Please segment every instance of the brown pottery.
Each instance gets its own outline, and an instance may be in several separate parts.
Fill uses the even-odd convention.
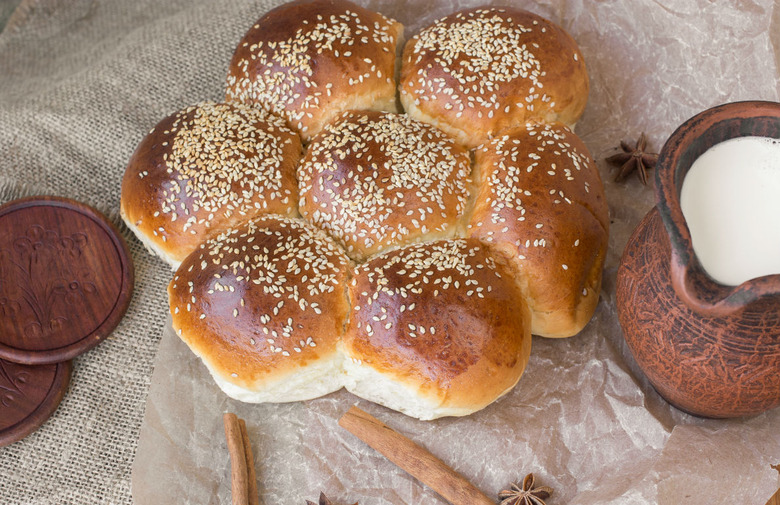
[[[726,104],[705,111],[690,119],[674,132],[661,151],[655,174],[656,207],[639,224],[624,251],[617,277],[617,310],[626,341],[638,365],[661,395],[678,408],[696,415],[721,418],[753,415],[780,405],[780,275],[758,277],[735,287],[722,285],[711,279],[703,269],[693,251],[690,233],[680,207],[680,194],[683,180],[695,159],[715,144],[735,137],[754,136],[780,138],[780,103],[752,101]]]

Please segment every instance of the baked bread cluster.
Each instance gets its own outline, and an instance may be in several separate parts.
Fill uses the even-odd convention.
[[[361,397],[421,419],[466,415],[489,405],[516,385],[531,353],[531,334],[561,338],[577,334],[591,318],[598,300],[608,234],[608,213],[599,173],[585,145],[570,128],[583,112],[589,88],[583,58],[570,35],[549,21],[521,9],[489,7],[462,11],[435,22],[404,44],[402,24],[344,0],[305,0],[282,5],[256,21],[239,43],[229,67],[224,103],[202,102],[164,118],[141,142],[129,162],[122,184],[121,215],[142,242],[176,269],[168,290],[173,329],[207,367],[217,383],[230,397],[249,402],[287,402],[311,399],[344,388]]]

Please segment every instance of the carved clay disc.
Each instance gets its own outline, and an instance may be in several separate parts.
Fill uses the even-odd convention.
[[[22,365],[0,359],[0,447],[8,445],[24,438],[43,424],[57,408],[67,389],[72,369],[72,362],[44,365]]]
[[[35,197],[10,202],[0,207],[0,358],[28,365],[48,364],[66,361],[90,349],[106,338],[119,322],[127,309],[133,291],[133,269],[126,245],[112,224],[96,210],[76,201],[55,197]]]

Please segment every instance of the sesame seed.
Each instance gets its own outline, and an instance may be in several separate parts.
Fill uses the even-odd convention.
[[[281,171],[300,155],[300,142],[280,118],[275,118],[266,112],[240,104],[223,104],[205,102],[177,112],[168,119],[173,124],[167,132],[171,137],[162,156],[164,162],[159,170],[165,170],[166,176],[160,209],[154,212],[155,217],[164,216],[170,231],[199,234],[236,212],[245,215],[259,204],[264,209],[286,212],[288,206],[283,204],[284,195],[296,190],[294,184]],[[172,237],[162,233],[161,241],[166,242]],[[207,266],[201,263],[202,270]]]
[[[257,333],[265,336],[272,352],[285,357],[295,348],[281,343],[290,339],[298,343],[296,352],[301,352],[305,346],[316,347],[306,318],[297,319],[297,315],[309,312],[322,313],[321,306],[332,306],[334,300],[343,296],[337,288],[346,280],[349,258],[326,234],[300,219],[291,219],[278,216],[264,216],[252,220],[239,227],[228,230],[207,241],[186,260],[195,265],[206,265],[202,272],[185,286],[178,282],[174,290],[197,294],[198,302],[205,305],[224,303],[218,298],[229,292],[241,293],[237,306],[231,309],[233,318],[251,318]],[[248,306],[250,301],[266,307],[266,314],[238,308]],[[295,275],[299,277],[295,285],[288,281]],[[254,337],[248,341],[255,346]],[[200,319],[204,319],[206,314],[199,314]],[[258,247],[245,247],[249,243]]]
[[[360,329],[361,321],[366,323],[366,334],[370,336],[380,330],[365,321],[387,315],[383,309],[388,306],[397,306],[399,311],[394,320],[395,325],[385,324],[383,331],[391,331],[398,327],[402,334],[414,339],[437,333],[435,325],[420,325],[413,312],[417,304],[436,295],[460,291],[462,287],[469,287],[468,292],[477,296],[474,303],[481,303],[480,299],[485,300],[484,292],[491,292],[494,283],[502,281],[495,262],[487,252],[484,245],[476,239],[454,239],[414,244],[376,256],[356,269],[354,277],[360,280],[358,284],[369,289],[353,292],[358,302],[378,296],[377,302],[368,308],[370,314],[362,314],[355,326]]]
[[[318,132],[321,119],[315,118],[309,110],[322,110],[331,115],[328,107],[341,106],[339,100],[331,97],[332,82],[324,81],[331,77],[321,73],[321,58],[332,60],[357,73],[358,78],[352,78],[349,92],[357,96],[374,92],[378,88],[391,96],[395,94],[392,79],[388,84],[382,76],[392,75],[394,71],[398,24],[382,15],[361,9],[357,12],[329,15],[325,18],[317,9],[317,4],[313,4],[302,13],[297,25],[291,27],[289,38],[268,43],[248,46],[249,51],[237,52],[240,57],[233,64],[227,80],[226,94],[229,100],[258,105],[286,119],[288,123],[295,125],[307,141]],[[247,33],[245,41],[263,37],[263,32],[269,28],[262,21]]]
[[[535,100],[547,101],[546,96],[541,98],[537,90],[543,88],[546,72],[536,53],[540,45],[526,42],[537,33],[546,33],[546,28],[538,25],[538,18],[528,15],[519,19],[502,9],[486,8],[459,12],[441,19],[418,33],[410,42],[413,46],[411,65],[417,72],[412,71],[402,84],[402,94],[407,94],[419,104],[432,92],[446,89],[450,95],[450,109],[459,111],[449,117],[460,128],[465,128],[466,117],[460,112],[466,107],[475,109],[476,117],[511,117],[518,123],[527,119],[525,111],[533,111]],[[529,103],[526,108],[521,102],[513,111],[514,102],[507,98],[527,93]],[[428,77],[428,68],[435,68],[436,79]],[[420,109],[427,114],[431,114],[424,104]]]
[[[360,260],[385,248],[403,244],[432,230],[448,230],[456,218],[464,213],[469,200],[469,180],[470,165],[467,151],[437,129],[401,114],[366,112],[351,112],[343,115],[339,121],[328,125],[309,147],[297,174],[300,186],[312,189],[300,196],[300,213],[337,239],[354,259]]]

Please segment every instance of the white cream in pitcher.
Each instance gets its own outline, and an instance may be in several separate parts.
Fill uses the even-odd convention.
[[[755,277],[780,273],[780,139],[748,136],[728,140],[713,146],[695,161],[684,180],[681,193],[681,207],[692,237],[693,249],[706,272],[716,281],[722,284],[735,286]]]

